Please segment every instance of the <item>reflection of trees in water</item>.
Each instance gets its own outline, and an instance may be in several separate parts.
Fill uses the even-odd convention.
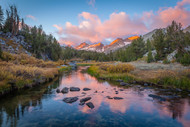
[[[180,118],[182,117],[184,113],[185,104],[184,100],[185,101],[184,99],[180,99],[180,100],[171,101],[169,105],[168,106],[168,110],[172,113],[172,117],[173,119]]]
[[[52,85],[52,82],[47,84],[35,87],[31,89],[25,90],[23,90],[16,92],[15,96],[8,96],[1,99],[0,108],[0,126],[3,126],[4,123],[6,126],[10,126],[12,127],[17,126],[17,123],[20,118],[24,116],[25,112],[31,111],[30,110],[30,108],[33,107],[37,107],[41,109],[42,107],[42,98],[48,98],[52,92],[52,89],[58,88],[59,84],[57,79]],[[47,96],[42,96],[45,94]]]

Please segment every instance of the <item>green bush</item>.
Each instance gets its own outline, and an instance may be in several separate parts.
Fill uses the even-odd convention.
[[[179,61],[181,64],[186,65],[184,66],[190,65],[190,55],[186,53],[187,54],[185,54],[181,57]]]

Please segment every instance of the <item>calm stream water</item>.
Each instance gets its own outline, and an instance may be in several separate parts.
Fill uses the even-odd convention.
[[[112,83],[104,81],[99,81],[95,78],[86,73],[82,73],[81,70],[86,68],[82,67],[77,70],[70,73],[71,74],[66,74],[51,83],[33,88],[25,90],[20,91],[6,97],[0,100],[0,126],[5,127],[13,126],[22,127],[50,127],[69,126],[74,127],[81,126],[85,126],[89,127],[94,126],[118,126],[131,126],[144,127],[142,126],[151,127],[155,126],[176,127],[184,126],[189,127],[190,125],[190,98],[182,98],[173,100],[161,101],[152,98],[147,95],[152,94],[160,94],[160,90],[155,88],[143,87],[136,85],[128,88],[124,88],[120,87],[117,83]],[[61,100],[66,97],[74,97],[79,96],[79,99],[90,96],[92,99],[88,101],[93,103],[95,107],[94,109],[90,109],[87,105],[79,106],[79,100],[71,104],[66,103]],[[69,92],[68,94],[56,93],[57,88],[71,87],[72,86],[78,87],[81,89],[79,92]],[[124,97],[120,100],[108,99],[106,96],[115,97]],[[82,89],[85,87],[90,88],[90,91],[83,91]],[[119,91],[117,95],[115,91]],[[87,94],[81,93],[83,92]]]

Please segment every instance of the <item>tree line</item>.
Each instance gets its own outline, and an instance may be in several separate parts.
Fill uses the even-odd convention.
[[[131,45],[108,54],[89,51],[85,51],[77,50],[71,47],[61,47],[57,40],[51,35],[47,35],[43,30],[42,25],[36,26],[31,27],[24,23],[24,19],[19,17],[18,11],[15,5],[11,5],[6,11],[6,18],[4,21],[4,14],[2,9],[0,5],[0,30],[4,32],[11,32],[13,36],[19,35],[23,35],[25,38],[25,42],[31,45],[31,48],[28,50],[32,53],[38,58],[45,58],[50,59],[55,61],[60,59],[65,60],[75,58],[80,58],[84,60],[107,61],[117,61],[128,62],[137,60],[143,58],[144,54],[147,53],[147,63],[163,60],[165,63],[172,62],[167,60],[167,56],[176,50],[175,58],[176,56],[176,61],[181,63],[185,65],[190,65],[190,32],[184,32],[181,24],[174,21],[165,29],[157,29],[153,35],[151,40],[144,41],[142,36],[132,42]],[[156,52],[156,56],[153,56],[152,52],[154,49]],[[0,48],[0,53],[2,52]]]

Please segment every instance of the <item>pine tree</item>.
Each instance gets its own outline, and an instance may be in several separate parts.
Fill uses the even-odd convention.
[[[149,50],[148,55],[147,62],[150,63],[154,61],[151,50]]]
[[[19,25],[20,21],[17,9],[18,8],[14,5],[9,6],[9,9],[6,10],[6,13],[7,17],[5,22],[4,31],[5,32],[11,32],[13,36],[14,35],[17,35],[19,30]]]
[[[166,55],[165,49],[166,45],[165,40],[165,36],[162,30],[163,29],[158,29],[153,36],[153,43],[155,48],[157,52],[156,56],[156,60],[160,60],[164,59],[164,58]]]
[[[3,11],[0,5],[0,31],[3,27],[4,15]]]
[[[173,51],[177,49],[178,51],[183,52],[184,52],[183,47],[184,49],[184,35],[181,23],[178,23],[174,21],[172,21],[172,24],[167,27],[166,38],[166,40],[167,44],[166,42],[167,53],[171,53]]]

